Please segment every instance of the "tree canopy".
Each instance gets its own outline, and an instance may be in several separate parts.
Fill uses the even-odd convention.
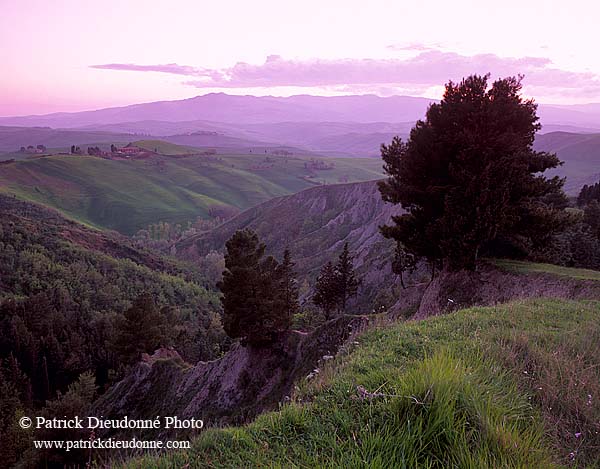
[[[473,268],[480,253],[500,236],[545,236],[558,226],[559,210],[543,200],[562,192],[563,179],[545,177],[541,173],[560,164],[556,155],[532,150],[535,132],[540,129],[534,101],[521,96],[521,79],[513,77],[497,80],[489,87],[488,76],[473,75],[456,84],[449,81],[441,103],[431,104],[424,120],[417,121],[406,143],[396,136],[389,145],[382,145],[381,152],[388,179],[379,185],[383,200],[401,205],[407,212],[393,218],[393,225],[381,227],[383,235],[401,242],[408,252],[433,262],[442,261],[448,269]]]

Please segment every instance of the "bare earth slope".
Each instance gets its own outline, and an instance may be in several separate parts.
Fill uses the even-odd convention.
[[[382,237],[378,227],[390,222],[392,215],[400,213],[401,208],[383,202],[375,181],[361,183],[343,184],[311,188],[293,195],[271,200],[245,211],[212,231],[189,238],[176,245],[177,256],[187,259],[203,256],[212,250],[222,251],[226,242],[237,230],[249,228],[257,232],[260,238],[267,246],[269,253],[280,257],[286,247],[290,246],[301,283],[304,279],[314,280],[321,266],[330,260],[335,261],[346,241],[355,255],[355,267],[362,282],[358,296],[362,300],[361,305],[371,304],[384,289],[383,285],[395,285],[397,280],[391,271],[390,258],[393,254],[394,243]]]
[[[174,351],[159,350],[151,357],[146,356],[128,376],[116,385],[95,404],[91,414],[104,416],[108,418],[154,418],[158,415],[177,415],[180,419],[201,418],[210,426],[244,422],[266,410],[273,409],[291,393],[295,381],[304,377],[319,364],[323,357],[335,355],[339,348],[348,338],[364,329],[370,321],[366,316],[342,316],[325,324],[310,334],[294,331],[284,334],[270,347],[242,347],[237,345],[221,359],[208,362],[200,362],[194,366],[186,365]]]

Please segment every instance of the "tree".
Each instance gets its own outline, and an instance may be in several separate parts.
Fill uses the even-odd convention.
[[[335,287],[337,290],[339,301],[339,306],[342,312],[345,313],[348,299],[356,295],[358,290],[359,282],[355,275],[353,263],[353,257],[350,253],[348,244],[346,241],[335,268],[336,280]]]
[[[336,308],[339,302],[339,295],[337,274],[333,264],[330,260],[325,266],[323,266],[317,279],[315,287],[315,293],[313,297],[314,304],[323,309],[326,320],[331,319],[332,313]]]
[[[271,342],[275,339],[276,333],[286,330],[290,325],[281,308],[280,285],[277,276],[280,270],[277,261],[271,256],[264,257],[265,245],[259,242],[258,236],[252,231],[247,229],[238,231],[226,242],[225,268],[222,281],[217,284],[223,294],[221,300],[223,307],[223,327],[229,337],[241,339],[242,344],[260,345]]]
[[[72,419],[79,416],[84,416],[89,413],[91,405],[96,395],[96,388],[94,376],[91,372],[85,372],[79,376],[78,380],[68,386],[68,390],[63,394],[59,392],[57,399],[47,402],[40,414],[47,419],[57,418]],[[89,454],[89,450],[78,448],[68,452],[50,448],[41,452],[36,452],[35,457],[40,457],[44,460],[34,466],[36,467],[69,467],[77,465]],[[41,428],[35,437],[46,439],[53,439],[77,441],[89,438],[89,430],[82,429],[76,428]]]
[[[382,234],[402,243],[410,253],[434,263],[440,259],[449,270],[473,269],[480,254],[498,237],[524,236],[531,237],[548,236],[547,227],[551,227],[550,232],[561,229],[560,210],[544,203],[542,199],[561,192],[564,181],[556,177],[549,179],[541,175],[545,170],[557,167],[560,163],[556,155],[532,150],[535,132],[541,128],[536,113],[537,105],[531,100],[525,100],[520,96],[521,78],[510,77],[496,81],[488,88],[488,76],[474,75],[462,80],[459,84],[448,82],[442,101],[429,107],[424,121],[418,121],[406,143],[396,136],[389,145],[382,145],[381,152],[388,179],[378,185],[384,201],[402,205],[407,213],[393,217],[393,224],[382,227]]]
[[[404,282],[403,276],[404,272],[415,272],[417,260],[415,255],[407,251],[403,244],[401,242],[397,242],[394,258],[392,262],[392,271],[400,277],[401,285],[403,289],[406,288]]]
[[[581,207],[586,205],[591,201],[595,200],[600,202],[600,181],[590,186],[586,185],[583,186],[578,196],[577,201],[577,205]]]
[[[597,200],[590,200],[584,210],[584,222],[590,227],[591,231],[596,238],[600,240],[600,202]]]
[[[153,300],[152,296],[146,293],[139,296],[132,305],[117,322],[113,349],[121,361],[126,364],[130,364],[134,363],[140,359],[141,353],[150,353],[160,346],[164,336],[163,325],[163,318]]]
[[[278,266],[277,277],[280,283],[279,290],[279,295],[282,320],[287,321],[289,326],[294,316],[300,309],[298,297],[298,284],[294,270],[295,264],[292,260],[290,250],[286,248],[284,252],[282,263]]]

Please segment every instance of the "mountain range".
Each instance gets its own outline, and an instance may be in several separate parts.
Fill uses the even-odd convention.
[[[290,147],[296,154],[316,152],[327,155],[348,156],[377,156],[380,144],[389,140],[395,135],[406,136],[415,121],[423,115],[427,107],[434,100],[402,96],[385,98],[369,95],[357,96],[324,97],[303,95],[284,98],[276,97],[235,96],[219,93],[176,101],[164,101],[73,113],[57,113],[40,116],[0,117],[0,126],[10,127],[0,137],[0,151],[10,152],[20,148],[9,133],[18,133],[15,127],[38,127],[76,131],[80,134],[62,133],[63,139],[58,145],[55,134],[48,135],[51,145],[44,143],[41,129],[31,129],[32,137],[26,140],[21,132],[15,137],[21,137],[29,143],[56,147],[71,144],[102,143],[111,138],[121,143],[124,134],[160,137],[170,142],[201,147],[216,147],[239,153],[272,148]]]

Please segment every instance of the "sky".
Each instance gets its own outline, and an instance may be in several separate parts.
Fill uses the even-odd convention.
[[[593,0],[505,0],[501,2],[470,1],[305,0],[299,1],[265,0],[246,1],[156,0],[0,0],[0,116],[37,114],[93,109],[151,101],[181,99],[212,92],[285,96],[296,94],[338,95],[343,94],[409,95],[440,98],[447,80],[457,81],[471,73],[491,73],[492,78],[524,74],[524,93],[541,103],[574,104],[600,101],[600,55],[597,51],[600,2]]]

